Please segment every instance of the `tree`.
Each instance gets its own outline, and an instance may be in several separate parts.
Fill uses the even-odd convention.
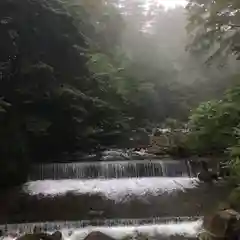
[[[88,66],[90,59],[91,48],[88,40],[84,33],[85,29],[95,31],[90,22],[86,19],[82,20],[88,14],[83,14],[85,10],[81,8],[82,18],[70,14],[69,7],[56,0],[44,1],[35,1],[25,0],[20,2],[5,0],[0,2],[0,33],[1,37],[0,50],[0,95],[1,99],[0,108],[0,133],[1,181],[3,185],[7,183],[9,174],[17,177],[12,182],[18,182],[26,176],[29,163],[35,161],[47,161],[57,159],[64,153],[72,153],[76,151],[89,152],[100,144],[109,144],[110,140],[106,143],[105,136],[113,133],[120,128],[121,113],[119,114],[115,106],[111,106],[102,93],[102,83],[94,77]]]
[[[195,110],[192,113],[189,124],[191,131],[190,139],[191,147],[197,151],[197,153],[206,154],[223,153],[229,150],[230,147],[237,145],[238,141],[238,138],[236,138],[235,132],[238,126],[240,118],[240,112],[239,108],[240,98],[240,89],[239,85],[231,89],[226,92],[222,100],[211,101],[203,103]]]
[[[207,55],[209,61],[217,57],[221,60],[227,56],[231,54],[235,54],[238,60],[240,57],[240,50],[239,46],[240,42],[240,12],[239,14],[240,6],[238,0],[228,1],[230,0],[218,0],[214,1],[200,0],[191,0],[188,5],[189,15],[189,24],[187,28],[191,32],[192,40],[189,45],[189,49],[196,53],[199,50],[205,50],[205,54]]]

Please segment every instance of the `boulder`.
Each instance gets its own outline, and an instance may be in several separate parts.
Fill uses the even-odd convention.
[[[200,181],[207,182],[211,182],[212,181],[211,174],[207,171],[204,170],[200,171],[197,175],[197,176]]]
[[[92,232],[88,235],[86,236],[84,240],[115,240],[115,239],[99,231],[96,231]]]
[[[233,208],[239,211],[240,211],[240,187],[236,187],[238,188],[233,189],[230,194],[228,198],[228,202],[231,206]]]
[[[51,240],[62,240],[62,233],[59,231],[54,232],[51,236],[50,235]]]
[[[203,223],[203,229],[204,229],[199,235],[199,239],[202,240],[226,239],[232,240],[239,239],[237,238],[240,232],[240,214],[237,212],[231,209],[227,209],[219,211],[212,215],[204,218]]]
[[[219,176],[223,178],[228,177],[229,177],[231,172],[230,167],[228,164],[224,163],[220,163],[219,166]]]
[[[215,173],[211,171],[205,170],[201,170],[197,175],[197,176],[200,181],[207,182],[212,182],[214,180],[218,180],[218,175]]]

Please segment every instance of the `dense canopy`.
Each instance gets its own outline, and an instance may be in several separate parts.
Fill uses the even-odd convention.
[[[238,63],[226,53],[234,53],[238,56],[239,30],[238,25],[239,3],[235,1],[213,1],[192,0],[195,4],[189,3],[187,10],[181,7],[167,11],[160,5],[148,4],[148,6],[140,1],[112,0],[61,1],[57,0],[24,0],[20,1],[8,0],[0,0],[0,123],[0,170],[1,179],[5,180],[10,173],[17,177],[12,182],[17,182],[26,176],[29,166],[35,162],[64,161],[77,153],[79,157],[83,154],[114,146],[130,147],[133,134],[137,132],[151,133],[153,128],[162,126],[171,118],[186,124],[191,110],[197,107],[200,102],[222,97],[224,91],[238,81],[238,77],[231,77],[238,72]],[[210,121],[207,115],[223,104],[217,100],[201,105],[193,114],[190,122],[201,138],[208,138],[208,126],[213,132],[220,128]],[[225,58],[224,73],[218,65],[206,66],[205,60],[224,53]],[[238,118],[232,115],[232,108],[224,98],[224,111],[229,112],[232,121],[227,130],[229,135]],[[215,143],[223,136],[221,134],[212,139],[208,146],[227,147],[235,142],[232,138],[227,142]],[[27,170],[23,173],[19,174],[19,168]],[[190,35],[185,31],[187,24]],[[204,129],[198,130],[203,123]],[[225,119],[225,112],[220,119]]]

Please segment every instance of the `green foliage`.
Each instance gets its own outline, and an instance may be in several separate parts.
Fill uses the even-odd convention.
[[[185,125],[184,127],[184,124],[176,119],[171,118],[167,118],[163,124],[163,127],[171,130],[172,131],[178,130],[180,129],[184,129]]]
[[[240,125],[238,125],[234,130],[234,134],[237,140],[236,144],[233,146],[229,148],[231,158],[233,159],[238,158],[240,157]]]
[[[239,211],[240,210],[239,206],[240,196],[240,188],[238,187],[233,190],[228,198],[228,201],[231,207]]]
[[[233,157],[231,161],[229,163],[231,171],[231,182],[235,183],[235,184],[237,183],[238,185],[240,178],[240,161],[239,157]]]
[[[0,4],[0,33],[1,37],[0,48],[0,74],[1,78],[0,85],[0,130],[1,186],[7,183],[14,184],[25,179],[30,161],[47,161],[57,159],[64,153],[72,153],[76,151],[88,152],[94,149],[100,144],[104,145],[114,144],[113,140],[116,135],[116,131],[120,131],[121,127],[120,123],[124,120],[114,105],[110,105],[106,96],[102,94],[103,83],[97,79],[98,72],[94,68],[94,74],[88,64],[91,59],[90,55],[91,49],[85,35],[79,30],[90,29],[94,34],[94,29],[88,19],[84,22],[76,15],[70,15],[70,8],[57,0],[45,1],[35,1],[25,0],[20,2],[4,0]],[[83,6],[79,5],[78,9],[82,16],[88,16]],[[10,173],[13,177],[13,182],[7,181]],[[110,89],[106,83],[106,93]],[[18,171],[22,168],[27,171]],[[108,73],[110,69],[105,69]]]
[[[228,150],[228,148],[237,144],[237,138],[235,134],[236,127],[238,126],[240,118],[240,111],[239,107],[240,101],[240,89],[238,85],[232,89],[226,92],[223,99],[219,101],[213,101],[202,103],[197,109],[193,111],[191,115],[189,124],[191,131],[190,135],[190,139],[191,147],[195,150],[200,153],[223,153]]]
[[[239,15],[240,6],[238,0],[228,1],[230,0],[219,0],[215,1],[201,0],[191,0],[188,5],[189,15],[189,24],[187,28],[191,34],[192,38],[189,47],[193,52],[205,51],[208,61],[216,60],[216,58],[221,60],[228,55],[234,53],[239,60],[239,38],[240,34]]]
[[[158,126],[165,122],[172,128],[176,128],[178,124],[174,119],[185,121],[191,108],[201,100],[222,91],[227,84],[219,84],[218,91],[212,90],[200,97],[199,89],[207,89],[210,83],[196,82],[202,77],[200,62],[184,51],[186,37],[184,31],[185,20],[184,8],[167,12],[158,6],[150,4],[147,10],[141,2],[121,1],[121,9],[118,0],[85,0],[81,1],[65,0],[34,1],[30,0],[15,1],[3,0],[0,3],[0,159],[0,180],[4,185],[10,174],[18,177],[22,165],[26,171],[18,178],[25,179],[30,163],[37,161],[46,162],[60,159],[64,155],[94,151],[100,148],[118,145],[123,138],[129,138],[134,130]],[[231,103],[238,101],[238,89],[225,95],[223,107],[217,102],[211,106],[203,105],[193,114],[191,122],[195,135],[200,140],[208,139],[208,131],[217,136],[211,141],[210,147],[216,143],[225,148],[233,144],[230,125],[234,128],[238,109]],[[229,121],[229,127],[224,127],[223,132],[217,132],[224,121]],[[207,75],[207,79],[222,75],[214,73]],[[218,116],[208,119],[215,111],[217,107]],[[222,112],[231,112],[231,116],[226,115]],[[202,127],[202,131],[198,131],[198,125]],[[181,147],[184,141],[178,140]],[[209,117],[200,117],[206,113]],[[176,152],[182,151],[176,148]],[[223,139],[218,143],[219,138]]]
[[[240,180],[240,124],[240,98],[239,75],[236,76],[237,84],[224,94],[221,101],[217,100],[203,103],[191,113],[190,122],[191,133],[189,139],[190,147],[197,153],[207,154],[226,153],[231,160],[227,161],[227,167],[230,168],[230,174],[229,183],[239,186]],[[189,23],[187,27],[191,39],[188,46],[188,50],[198,57],[203,56],[208,64],[213,64],[217,63],[220,67],[225,66],[227,61],[232,63],[231,56],[235,55],[236,59],[240,60],[240,32],[239,17],[240,5],[238,0],[218,0],[214,1],[200,0],[190,0],[188,7],[188,17]],[[228,200],[231,206],[239,211],[240,190],[239,187],[232,191]]]

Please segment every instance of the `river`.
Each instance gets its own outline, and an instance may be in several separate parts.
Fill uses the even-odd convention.
[[[150,159],[146,160],[92,162],[68,163],[58,163],[34,166],[30,175],[28,182],[21,187],[13,190],[1,197],[0,217],[1,229],[8,236],[32,231],[35,226],[39,226],[45,231],[52,232],[60,229],[66,239],[82,239],[91,231],[99,231],[108,234],[117,239],[121,239],[127,236],[136,234],[136,232],[152,236],[173,237],[177,239],[195,238],[201,226],[202,216],[215,208],[219,202],[225,199],[229,191],[222,183],[210,184],[200,183],[194,175],[187,160]]]

